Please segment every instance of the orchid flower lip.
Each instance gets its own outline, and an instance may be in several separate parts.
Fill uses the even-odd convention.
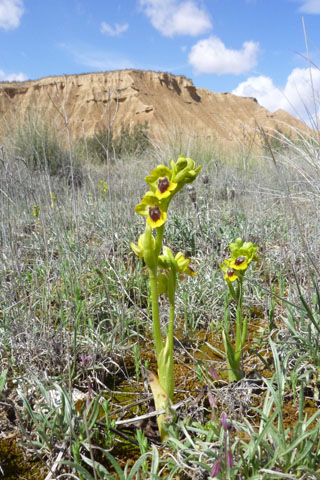
[[[244,256],[240,256],[236,258],[235,262],[234,262],[236,266],[238,266],[242,264],[244,261],[245,263],[246,257]]]
[[[170,181],[169,181],[168,177],[160,177],[158,181],[158,188],[160,192],[160,193],[164,193],[168,189],[170,185]]]
[[[161,226],[165,223],[167,217],[167,213],[164,211],[162,211],[158,205],[150,205],[148,209],[147,218],[147,222],[151,228],[158,228]]]
[[[149,215],[154,222],[158,221],[160,219],[161,215],[161,211],[159,207],[157,206],[150,206],[149,209]]]

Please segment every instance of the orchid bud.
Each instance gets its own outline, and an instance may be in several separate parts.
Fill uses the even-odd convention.
[[[214,478],[218,475],[221,467],[221,459],[219,458],[215,463],[212,468],[211,473],[211,477]]]

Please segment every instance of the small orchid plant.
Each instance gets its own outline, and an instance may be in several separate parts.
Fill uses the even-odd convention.
[[[158,377],[152,373],[148,372],[148,379],[155,401],[155,406],[157,410],[165,408],[168,413],[173,398],[174,390],[173,345],[175,310],[175,296],[178,277],[183,275],[198,276],[190,266],[190,260],[180,252],[175,255],[169,247],[163,245],[164,226],[167,219],[167,210],[172,199],[185,185],[194,181],[201,170],[201,165],[196,168],[194,160],[180,155],[176,162],[171,158],[170,167],[163,165],[159,165],[145,178],[150,190],[146,192],[141,201],[135,208],[136,213],[146,217],[145,231],[139,238],[137,244],[131,243],[132,250],[139,258],[143,258],[148,270],[151,296],[153,327],[153,333],[158,369]],[[170,306],[169,322],[166,336],[163,336],[161,330],[158,296],[164,293],[168,298]],[[165,416],[161,414],[158,418],[158,424],[161,437],[164,441],[166,436],[163,426]],[[157,233],[155,238],[153,232]]]
[[[224,452],[219,456],[217,460],[214,464],[211,471],[211,477],[216,478],[223,467],[225,473],[224,478],[230,478],[230,471],[233,466],[233,459],[231,445],[232,438],[232,434],[234,427],[232,423],[227,422],[226,415],[224,411],[221,416],[221,425],[223,429],[223,446]]]
[[[235,242],[229,245],[231,256],[220,265],[221,270],[225,273],[224,277],[226,281],[232,298],[236,304],[236,322],[235,345],[234,348],[226,330],[222,332],[223,341],[227,359],[228,367],[228,376],[230,382],[240,380],[243,376],[243,372],[241,367],[241,363],[243,347],[245,343],[247,335],[247,317],[243,318],[243,306],[244,290],[243,283],[245,273],[251,262],[257,260],[258,247],[254,246],[251,242],[243,242],[242,238],[237,238]]]

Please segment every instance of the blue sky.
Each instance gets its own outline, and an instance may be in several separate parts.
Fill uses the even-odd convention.
[[[320,36],[320,0],[0,0],[0,80],[14,80],[35,79],[46,76],[132,68],[167,72],[184,75],[192,79],[196,86],[218,92],[232,92],[239,95],[255,96],[262,105],[272,111],[282,107],[297,116],[305,117],[305,107],[310,111],[313,107],[312,93],[302,22],[303,17],[307,34],[310,60],[315,64],[311,71],[314,90],[318,100],[320,89]]]

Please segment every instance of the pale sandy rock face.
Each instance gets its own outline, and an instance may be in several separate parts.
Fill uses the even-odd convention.
[[[279,129],[284,132],[290,131],[289,126],[303,130],[307,128],[297,119],[282,111],[272,114],[258,104],[255,99],[238,97],[229,93],[213,93],[206,89],[198,89],[186,77],[148,71],[125,70],[112,72],[50,77],[34,81],[20,82],[0,83],[0,130],[3,130],[4,123],[22,116],[29,109],[38,111],[53,124],[57,125],[59,129],[64,130],[66,121],[73,139],[91,136],[100,129],[111,125],[116,136],[120,131],[121,125],[133,127],[136,123],[148,121],[150,137],[159,142],[165,140],[174,132],[214,139],[225,145],[239,145],[244,136],[256,137],[257,124],[265,129]]]

